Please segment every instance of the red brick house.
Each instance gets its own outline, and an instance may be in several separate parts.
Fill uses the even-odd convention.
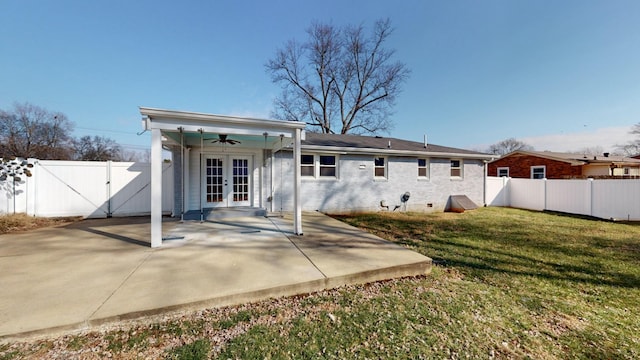
[[[600,177],[640,177],[640,160],[621,156],[612,156],[608,153],[598,156],[582,154],[574,154],[543,151],[514,151],[488,164],[488,176],[506,176],[515,178],[560,179]]]

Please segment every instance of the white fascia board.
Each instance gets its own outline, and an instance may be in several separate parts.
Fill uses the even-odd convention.
[[[302,145],[302,151],[322,152],[326,152],[346,154],[367,154],[374,155],[385,154],[399,156],[423,157],[438,158],[459,158],[470,159],[489,160],[493,158],[493,156],[480,154],[473,154],[441,152],[413,151],[387,149],[365,148],[336,147],[315,145]]]
[[[287,137],[293,137],[296,129],[304,129],[307,124],[299,122],[261,119],[236,117],[210,114],[168,110],[140,107],[140,113],[147,118],[146,122],[148,130],[156,128],[167,131],[177,131],[177,127],[182,127],[184,132],[198,132],[201,128],[204,132],[211,133],[221,133],[251,135],[262,136],[266,132],[271,136],[278,136],[281,134]]]

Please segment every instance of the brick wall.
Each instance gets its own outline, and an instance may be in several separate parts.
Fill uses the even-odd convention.
[[[497,176],[497,167],[509,167],[509,176],[515,178],[531,178],[531,166],[546,166],[546,178],[551,179],[561,179],[577,177],[581,177],[582,173],[582,166],[573,166],[569,163],[535,156],[518,154],[514,154],[507,157],[496,160],[488,164],[488,176]]]
[[[338,178],[331,179],[325,178],[316,179],[303,177],[301,187],[302,210],[309,211],[317,210],[336,213],[344,212],[375,211],[380,209],[380,201],[384,200],[390,206],[390,210],[401,203],[401,196],[407,191],[411,193],[406,210],[427,212],[444,210],[450,195],[466,195],[479,206],[483,205],[483,192],[484,170],[482,160],[463,160],[463,178],[450,178],[450,159],[429,158],[429,179],[418,179],[417,158],[388,156],[388,179],[374,179],[374,155],[339,154]],[[292,198],[290,190],[293,186],[290,174],[292,163],[291,152],[280,152],[276,154],[274,168],[278,170],[274,181],[276,209],[280,209],[281,203],[284,210],[292,210]],[[285,176],[281,179],[278,172],[282,162]]]

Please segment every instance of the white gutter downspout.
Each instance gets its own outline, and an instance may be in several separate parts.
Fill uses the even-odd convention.
[[[294,138],[294,147],[293,152],[294,162],[294,233],[297,235],[303,235],[302,225],[301,192],[301,158],[300,154],[301,150],[301,129],[295,129]]]
[[[483,174],[484,172],[483,181],[483,201],[484,207],[487,207],[487,191],[488,163],[485,159],[483,162]]]

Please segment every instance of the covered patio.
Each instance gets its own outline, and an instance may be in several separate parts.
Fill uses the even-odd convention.
[[[183,219],[186,212],[199,211],[201,222],[207,209],[245,207],[274,211],[274,182],[277,178],[288,177],[292,178],[293,188],[287,190],[292,194],[294,234],[302,235],[302,214],[300,196],[301,173],[300,168],[300,148],[304,135],[305,124],[297,121],[281,121],[217,115],[141,107],[144,129],[151,132],[151,247],[159,247],[163,245],[162,230],[162,177],[163,149],[171,151],[176,170],[175,178],[174,216]],[[293,150],[293,170],[288,173],[279,173],[273,169],[273,155],[284,147]]]

